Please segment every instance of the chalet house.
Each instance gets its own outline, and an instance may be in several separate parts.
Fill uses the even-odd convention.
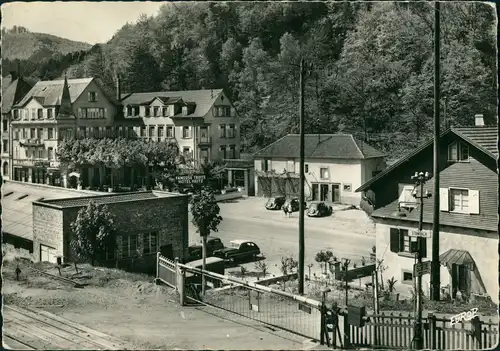
[[[11,129],[12,107],[22,99],[31,89],[35,83],[35,82],[27,78],[19,76],[19,67],[17,72],[10,72],[10,75],[6,77],[2,77],[2,91],[1,102],[2,106],[1,125],[2,142],[1,149],[2,174],[4,179],[10,179],[12,172],[12,140]]]
[[[498,218],[497,127],[485,127],[481,116],[477,116],[477,123],[475,127],[451,128],[442,133],[440,140],[440,222],[439,247],[441,287],[454,297],[458,290],[467,297],[488,296],[498,304]],[[432,177],[433,165],[433,141],[429,141],[358,188],[355,192],[362,192],[364,206],[376,223],[376,249],[377,259],[382,260],[385,267],[384,279],[394,278],[398,281],[396,288],[399,293],[407,295],[413,287],[413,266],[415,262],[414,254],[410,252],[410,242],[416,240],[408,234],[418,228],[419,214],[419,205],[412,196],[414,184],[410,177],[417,172],[430,172]],[[433,198],[424,200],[423,221],[423,230],[432,236],[433,210]],[[432,258],[432,239],[427,237],[424,241],[424,261]],[[428,295],[430,287],[430,274],[423,276],[424,293]],[[433,193],[434,177],[425,184],[425,189]]]
[[[305,195],[307,200],[319,200],[328,202],[360,205],[361,195],[353,191],[370,179],[379,172],[385,169],[385,155],[379,151],[362,141],[358,140],[349,134],[307,134],[305,138]],[[300,137],[296,134],[289,134],[254,154],[256,195],[269,197],[279,195],[288,196],[297,195],[299,191],[299,155]]]
[[[112,135],[117,129],[124,134],[128,131],[125,121],[120,121],[116,117],[119,110],[119,102],[115,100],[113,96],[106,94],[98,80],[93,78],[75,79],[68,79],[65,76],[64,80],[46,81],[39,81],[33,87],[12,109],[12,140],[13,180],[35,183],[75,187],[79,177],[85,186],[98,182],[106,177],[106,170],[102,167],[88,167],[68,175],[60,169],[60,165],[56,158],[56,152],[60,141],[65,138],[94,137],[98,138]]]

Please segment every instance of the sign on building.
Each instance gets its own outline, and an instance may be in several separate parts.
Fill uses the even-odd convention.
[[[425,238],[429,238],[431,237],[431,233],[430,231],[426,231],[422,230],[421,231],[417,230],[411,230],[408,235],[411,237],[418,237]]]
[[[431,261],[426,261],[424,262],[415,264],[414,267],[414,276],[419,277],[424,275],[425,274],[430,274],[431,272]]]
[[[180,184],[190,185],[193,184],[202,184],[205,180],[206,179],[205,175],[195,174],[191,175],[180,175],[175,177],[177,183]]]

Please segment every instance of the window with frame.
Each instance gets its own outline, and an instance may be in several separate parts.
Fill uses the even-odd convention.
[[[220,146],[219,151],[220,157],[221,159],[225,159],[227,158],[226,151],[226,146]]]
[[[230,145],[229,148],[229,158],[231,159],[235,159],[236,155],[236,146],[234,145]]]
[[[88,101],[91,102],[97,102],[97,93],[95,92],[88,92]]]
[[[112,128],[110,126],[106,126],[105,129],[105,134],[107,138],[111,138],[113,135]]]
[[[227,136],[229,138],[235,138],[235,126],[234,124],[230,124],[228,127]]]
[[[54,148],[50,147],[47,149],[48,159],[51,160],[53,159],[53,149]]]
[[[39,119],[43,119],[43,109],[38,109],[37,112],[37,118]]]
[[[7,132],[8,130],[8,121],[5,119],[3,119],[2,122],[2,130],[3,132]]]
[[[132,116],[133,114],[133,110],[132,106],[127,106],[125,110],[126,114],[126,116]]]
[[[156,117],[160,116],[159,115],[159,107],[155,106],[154,108],[153,106],[153,115]]]
[[[13,109],[13,117],[15,120],[19,119],[19,110],[15,109],[14,111]]]
[[[99,127],[93,127],[93,137],[95,138],[99,138],[100,136],[100,134]]]
[[[146,128],[145,126],[141,126],[140,131],[140,135],[141,137],[145,137],[146,135]]]
[[[410,271],[403,270],[402,273],[402,280],[401,278],[402,283],[409,284],[413,284],[413,273]]]
[[[86,127],[79,127],[79,137],[82,138],[86,138]]]
[[[8,140],[3,140],[2,143],[2,151],[3,153],[7,153],[8,151]]]
[[[163,117],[168,117],[168,107],[163,107],[162,110]]]
[[[13,135],[13,139],[15,140],[19,140],[19,130],[18,128],[14,128],[13,131],[14,131]]]
[[[324,167],[326,168],[320,168],[320,178],[323,179],[329,179],[329,173],[328,168]]]
[[[224,124],[220,124],[219,126],[220,134],[220,138],[226,138],[226,125]]]
[[[158,137],[163,138],[164,136],[164,126],[158,126]]]
[[[191,151],[190,147],[183,147],[183,155],[187,157],[190,157],[191,155]]]
[[[53,117],[53,110],[49,108],[48,110],[47,108],[47,117],[48,119],[52,119]]]
[[[155,128],[154,126],[150,126],[149,129],[149,137],[154,137],[155,135]]]
[[[289,172],[293,172],[291,173],[295,172],[295,160],[293,159],[289,159],[288,161],[287,159],[286,167],[286,171]]]
[[[28,137],[28,129],[26,128],[22,128],[22,137],[23,139],[27,139]]]
[[[166,129],[166,137],[169,138],[173,138],[174,136],[174,130],[173,126],[167,126]]]
[[[32,139],[35,139],[36,137],[36,129],[34,128],[30,128],[30,137],[28,138]]]
[[[469,190],[467,189],[455,189],[451,188],[449,189],[450,205],[450,211],[457,212],[461,212],[468,213],[469,211]]]
[[[138,255],[137,248],[137,234],[130,234],[132,235],[122,236],[122,238],[121,253],[122,257],[135,257]]]
[[[410,243],[417,240],[417,238],[413,238],[409,236],[409,229],[394,228],[390,228],[390,248],[391,252],[398,253],[412,254],[411,249]],[[427,245],[426,238],[420,238],[422,247],[422,258],[425,258],[427,254]]]
[[[153,232],[149,233],[144,233],[143,236],[143,253],[146,254],[156,253],[158,250],[158,232]]]
[[[44,149],[42,148],[38,148],[38,157],[39,159],[43,159],[44,157]]]
[[[151,109],[149,106],[146,106],[145,109],[145,115],[146,117],[150,117]]]
[[[469,147],[465,144],[461,142],[452,142],[448,147],[448,161],[451,162],[465,162],[469,160]]]
[[[43,128],[38,128],[37,133],[37,138],[39,139],[43,139],[44,135],[43,137]]]
[[[31,111],[31,119],[34,120],[36,119],[37,111],[37,109],[36,108],[32,108]]]
[[[191,137],[190,132],[190,127],[188,126],[184,126],[182,130],[183,130],[183,138],[189,138]]]
[[[49,139],[53,139],[54,137],[53,132],[53,128],[48,128],[47,131],[47,138]]]

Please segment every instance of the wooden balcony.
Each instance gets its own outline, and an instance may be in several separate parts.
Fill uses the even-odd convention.
[[[44,144],[42,139],[23,139],[19,141],[20,146],[29,147],[44,147]]]

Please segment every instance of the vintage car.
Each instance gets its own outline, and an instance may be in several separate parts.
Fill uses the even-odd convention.
[[[296,212],[300,210],[300,203],[299,198],[293,197],[295,198],[288,199],[283,206],[283,207],[288,206],[291,204],[292,210],[294,212]],[[307,209],[307,205],[308,206],[306,202],[304,202],[304,209]]]
[[[240,261],[245,260],[254,259],[261,253],[260,249],[254,242],[246,240],[234,240],[230,241],[227,247],[216,251],[212,254],[217,257],[221,258],[225,260]]]
[[[207,241],[207,257],[209,257],[213,256],[214,251],[219,250],[224,248],[224,244],[222,242],[220,238],[208,236]],[[202,243],[191,245],[188,247],[189,259],[190,261],[200,259],[202,258]]]
[[[266,203],[265,207],[269,210],[280,210],[286,201],[286,198],[281,196],[277,196],[279,197],[271,197]]]
[[[320,201],[314,201],[309,204],[307,211],[307,216],[312,217],[319,217],[330,216],[333,212],[333,211],[332,207],[325,204],[324,202]]]

